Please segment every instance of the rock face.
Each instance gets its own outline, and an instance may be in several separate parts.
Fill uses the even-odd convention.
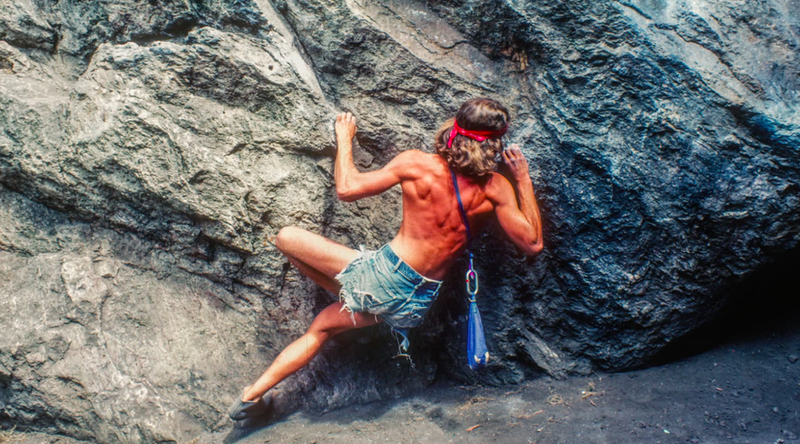
[[[474,243],[481,280],[480,304],[494,361],[486,371],[474,375],[463,365],[466,304],[457,272],[412,342],[413,365],[395,357],[396,342],[384,327],[349,333],[335,340],[308,368],[283,384],[277,402],[282,409],[323,409],[407,394],[443,377],[497,384],[516,382],[546,372],[553,375],[639,367],[674,340],[698,327],[726,303],[729,288],[798,244],[800,220],[799,2],[676,1],[464,2],[261,0],[115,2],[16,0],[0,7],[0,424],[106,442],[179,441],[226,426],[225,408],[283,347],[306,328],[317,311],[335,299],[292,269],[268,240],[283,226],[300,225],[348,245],[375,248],[393,237],[401,211],[398,190],[349,204],[337,201],[333,187],[333,114],[346,109],[360,117],[356,162],[362,170],[378,168],[403,149],[429,149],[434,130],[467,98],[487,95],[504,101],[513,113],[513,128],[506,141],[520,143],[528,159],[545,222],[545,253],[527,260],[492,228]]]

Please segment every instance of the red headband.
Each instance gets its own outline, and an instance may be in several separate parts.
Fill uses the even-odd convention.
[[[506,132],[508,128],[508,123],[503,128],[494,131],[474,130],[467,130],[460,127],[454,118],[453,128],[451,131],[447,145],[450,149],[457,133],[480,142],[490,138],[498,138],[503,136]]]

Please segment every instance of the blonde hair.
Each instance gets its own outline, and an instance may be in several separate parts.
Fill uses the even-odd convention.
[[[455,118],[450,118],[438,129],[434,139],[434,146],[436,153],[443,157],[451,167],[461,174],[476,179],[485,178],[496,170],[497,164],[496,158],[503,149],[501,138],[490,138],[480,142],[457,133],[450,147],[447,146],[455,120],[462,129],[481,131],[497,131],[507,126],[509,122],[509,114],[507,109],[500,103],[494,100],[485,98],[477,98],[466,101],[459,109]]]

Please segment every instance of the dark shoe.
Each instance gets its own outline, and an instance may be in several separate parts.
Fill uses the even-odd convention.
[[[228,413],[231,419],[235,421],[240,421],[249,418],[260,416],[266,413],[267,409],[272,399],[271,393],[261,397],[255,401],[241,401],[245,391],[243,391],[242,396],[238,397],[235,403],[230,408]]]

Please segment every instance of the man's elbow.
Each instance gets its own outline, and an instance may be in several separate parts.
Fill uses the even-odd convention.
[[[537,240],[526,244],[524,249],[525,254],[532,257],[538,255],[543,249],[543,243],[541,238]]]
[[[357,199],[351,189],[341,186],[337,186],[336,189],[338,199],[345,202],[351,202]]]

